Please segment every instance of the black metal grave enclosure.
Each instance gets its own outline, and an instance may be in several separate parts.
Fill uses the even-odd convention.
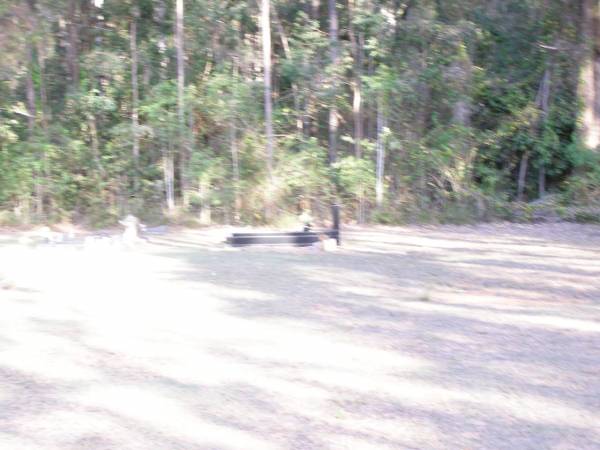
[[[226,242],[233,247],[241,247],[255,245],[280,245],[309,246],[318,242],[323,239],[335,239],[339,246],[341,242],[340,223],[340,209],[338,204],[331,207],[333,223],[333,229],[290,232],[240,233],[234,233],[228,237]]]

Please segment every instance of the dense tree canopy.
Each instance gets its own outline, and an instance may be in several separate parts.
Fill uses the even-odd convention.
[[[0,211],[0,221],[84,221],[91,224],[110,224],[129,211],[155,221],[180,216],[228,222],[255,223],[274,220],[307,205],[319,216],[333,202],[343,202],[346,219],[386,221],[484,219],[503,214],[507,202],[535,200],[550,192],[567,201],[592,202],[600,190],[600,173],[595,164],[600,136],[598,4],[591,0],[299,0],[0,0]]]

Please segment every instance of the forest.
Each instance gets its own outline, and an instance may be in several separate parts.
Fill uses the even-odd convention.
[[[327,216],[330,204],[341,203],[345,220],[360,223],[458,222],[533,219],[535,205],[549,204],[560,217],[594,221],[600,198],[600,5],[589,0],[0,0],[0,225],[69,222],[108,227],[130,213],[149,223],[170,222],[185,224],[280,224],[307,208],[317,217]]]

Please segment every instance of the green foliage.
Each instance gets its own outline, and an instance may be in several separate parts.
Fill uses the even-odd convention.
[[[314,14],[309,2],[272,1],[273,79],[275,142],[272,180],[267,172],[264,127],[262,58],[258,3],[246,1],[189,0],[185,2],[185,89],[180,99],[177,83],[173,1],[129,0],[125,2],[107,1],[100,8],[84,7],[73,17],[63,2],[37,2],[35,11],[28,9],[29,2],[3,2],[0,11],[4,27],[0,32],[0,48],[3,52],[0,88],[0,205],[4,222],[74,220],[106,226],[130,211],[155,224],[172,218],[194,222],[209,209],[216,220],[261,223],[267,219],[265,205],[274,204],[276,214],[291,221],[302,201],[318,211],[326,211],[330,203],[342,200],[346,217],[387,223],[489,220],[495,218],[533,221],[536,212],[523,205],[509,205],[516,198],[519,170],[524,159],[529,161],[523,188],[528,201],[539,197],[541,172],[546,190],[562,199],[561,207],[596,205],[600,196],[600,160],[580,144],[578,86],[581,51],[579,10],[565,0],[488,2],[480,0],[393,2],[388,0],[356,1],[353,8],[339,7],[339,65],[331,65],[327,7]],[[137,27],[139,123],[134,132],[131,31],[134,19]],[[339,118],[337,163],[328,165],[329,109],[335,105]],[[383,205],[375,207],[376,141],[383,145]],[[539,99],[540,84],[547,70],[551,73],[548,111],[542,111]],[[172,167],[173,193],[180,211],[166,213],[169,163]],[[357,147],[357,92],[360,87],[362,137]],[[78,30],[78,42],[71,45],[70,27]],[[133,6],[139,7],[140,17],[132,17]],[[377,130],[378,112],[384,126]]]
[[[334,167],[336,171],[337,179],[342,192],[350,199],[354,197],[359,198],[372,198],[374,194],[375,176],[373,165],[364,159],[358,159],[353,156],[348,156],[339,161]]]
[[[571,177],[563,184],[564,192],[564,196],[567,203],[575,205],[588,205],[596,207],[600,207],[600,156],[584,150],[580,150],[577,155],[579,155],[577,169],[577,173]]]
[[[325,207],[333,202],[333,187],[331,180],[331,170],[327,164],[327,151],[319,145],[315,139],[297,142],[295,138],[291,139],[279,142],[280,149],[288,149],[279,160],[275,174],[276,191],[277,201],[282,205],[287,205],[287,208],[294,210],[298,207],[298,202],[301,198],[313,204],[319,204]]]

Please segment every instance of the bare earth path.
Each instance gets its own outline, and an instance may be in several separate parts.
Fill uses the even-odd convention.
[[[386,449],[600,449],[600,227],[561,224],[537,226],[504,225],[353,230],[341,251],[326,253],[310,250],[229,250],[215,243],[225,231],[189,231],[165,236],[135,250],[99,248],[86,251],[66,246],[26,249],[15,245],[13,235],[0,235],[0,329],[0,450]]]

